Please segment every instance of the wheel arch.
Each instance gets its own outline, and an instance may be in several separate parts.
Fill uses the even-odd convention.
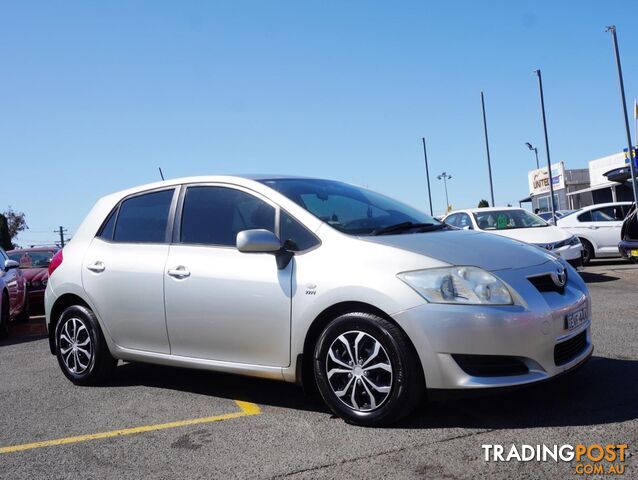
[[[341,315],[348,313],[360,312],[373,314],[385,319],[396,326],[406,337],[414,355],[418,358],[420,358],[412,341],[403,327],[384,311],[368,303],[357,301],[343,301],[326,308],[314,319],[307,331],[304,341],[302,354],[297,358],[296,375],[296,383],[300,384],[305,390],[314,389],[314,382],[307,381],[314,378],[313,365],[314,348],[319,337],[326,326],[333,320]],[[421,367],[423,378],[426,376],[422,366]]]
[[[48,327],[48,331],[49,345],[51,353],[55,356],[55,330],[60,316],[65,309],[73,305],[80,305],[92,310],[89,304],[79,296],[73,293],[66,293],[57,298],[51,309],[50,320]]]

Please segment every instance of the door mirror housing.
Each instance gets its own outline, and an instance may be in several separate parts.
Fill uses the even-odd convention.
[[[251,230],[245,230],[238,233],[236,239],[236,246],[239,251],[245,253],[276,253],[282,250],[281,240],[271,231],[263,229],[253,229]]]
[[[7,271],[12,270],[10,269],[15,269],[20,267],[20,265],[17,261],[9,259],[5,261],[4,266],[4,270]]]

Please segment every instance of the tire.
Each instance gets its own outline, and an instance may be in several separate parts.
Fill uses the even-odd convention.
[[[29,299],[28,292],[25,292],[25,298],[22,310],[16,317],[16,320],[20,322],[26,322],[29,320],[30,316],[30,304]]]
[[[10,308],[8,296],[6,292],[3,292],[1,301],[0,310],[0,339],[8,337]]]
[[[66,377],[76,385],[97,385],[106,382],[115,370],[118,361],[111,356],[99,325],[95,316],[89,308],[79,305],[74,305],[65,309],[58,320],[55,332],[55,350],[59,365]]]
[[[392,424],[412,412],[421,400],[425,391],[425,383],[421,366],[414,350],[406,335],[395,325],[383,318],[369,313],[356,312],[342,315],[327,325],[316,343],[313,360],[316,383],[322,397],[332,411],[349,423],[364,426],[380,426]],[[350,346],[349,354],[344,341]],[[351,360],[352,356],[359,357]]]
[[[595,256],[594,250],[592,245],[588,240],[581,238],[580,240],[583,246],[583,254],[582,258],[583,262],[583,266],[588,265]]]

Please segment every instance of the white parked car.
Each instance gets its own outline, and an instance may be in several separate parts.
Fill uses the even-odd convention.
[[[468,230],[477,230],[484,231],[538,246],[543,248],[558,256],[563,258],[575,267],[582,266],[582,246],[578,238],[557,227],[550,224],[538,216],[520,208],[506,207],[494,207],[490,208],[480,208],[454,211],[445,217],[444,222],[455,227]]]
[[[561,218],[557,221],[557,226],[578,237],[583,245],[584,252],[583,257],[584,264],[589,263],[592,258],[601,257],[621,257],[618,247],[621,237],[621,228],[624,220],[631,207],[633,202],[615,202],[589,206]]]
[[[571,265],[540,249],[501,237],[453,229],[418,210],[374,192],[340,182],[308,178],[211,176],[177,179],[135,188],[99,199],[68,245],[52,258],[45,300],[50,346],[68,380],[83,385],[102,383],[115,370],[118,359],[227,372],[316,385],[325,401],[336,414],[353,423],[368,425],[388,424],[411,412],[428,389],[484,389],[529,384],[551,378],[582,365],[592,355],[590,294],[584,282]]]

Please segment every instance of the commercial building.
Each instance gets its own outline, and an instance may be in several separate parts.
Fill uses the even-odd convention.
[[[556,210],[572,210],[595,204],[618,201],[633,201],[633,195],[630,177],[628,159],[626,152],[620,152],[615,154],[590,161],[588,168],[572,169],[566,169],[563,162],[552,164],[551,180],[553,185]],[[549,176],[546,167],[528,172],[529,196],[523,199],[518,203],[532,202],[532,211],[546,212],[551,211],[550,198]]]

